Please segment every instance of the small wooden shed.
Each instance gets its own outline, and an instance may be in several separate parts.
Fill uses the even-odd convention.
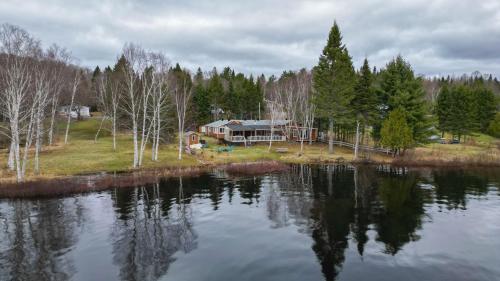
[[[185,133],[185,142],[186,146],[189,146],[194,144],[198,144],[199,142],[199,134],[193,131],[190,131]]]

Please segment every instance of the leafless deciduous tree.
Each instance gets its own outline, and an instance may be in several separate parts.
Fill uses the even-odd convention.
[[[290,139],[294,133],[301,143],[301,151],[303,151],[303,144],[309,135],[309,141],[311,142],[312,131],[314,120],[315,107],[312,102],[311,79],[311,73],[304,69],[297,72],[291,72],[284,75],[277,81],[272,82],[271,89],[268,93],[268,99],[266,102],[268,109],[268,113],[272,124],[279,119],[288,121],[282,133]],[[271,148],[271,142],[269,148]]]
[[[33,57],[40,49],[38,41],[34,39],[25,31],[16,26],[4,24],[0,28],[0,47],[2,63],[0,64],[1,94],[2,107],[1,111],[5,116],[8,121],[9,137],[11,141],[9,161],[9,167],[15,170],[19,182],[24,180],[28,151],[31,146],[33,135],[34,109],[36,104],[32,88],[33,77],[32,73],[34,61]],[[23,137],[25,141],[24,153],[21,159],[21,141]]]
[[[97,142],[98,136],[101,129],[102,125],[105,120],[110,119],[111,121],[111,133],[113,141],[113,150],[116,151],[116,142],[117,118],[119,103],[119,82],[118,78],[116,74],[110,70],[107,70],[97,78],[96,85],[97,96],[97,100],[99,108],[103,115],[100,127],[97,133],[96,132],[95,142]]]
[[[283,108],[282,104],[275,100],[266,100],[267,110],[268,108],[268,114],[270,121],[270,130],[271,128],[270,139],[268,149],[268,151],[271,151],[274,133],[275,131],[277,120],[283,120]]]
[[[174,69],[172,77],[173,79],[173,98],[176,109],[178,125],[178,136],[179,140],[178,155],[178,159],[181,160],[182,158],[183,143],[185,122],[186,122],[186,113],[188,106],[192,93],[192,84],[190,75],[187,70],[178,70]]]
[[[49,145],[53,145],[54,135],[54,131],[56,114],[59,103],[61,93],[64,87],[67,82],[67,75],[68,65],[71,61],[71,56],[67,50],[58,46],[54,44],[47,49],[47,58],[51,63],[51,73],[52,85],[50,101],[50,122],[48,134],[48,141]]]
[[[139,120],[142,107],[141,103],[143,99],[141,96],[140,78],[145,70],[145,66],[146,52],[140,47],[131,43],[127,43],[123,49],[123,57],[126,61],[126,65],[122,65],[120,70],[123,76],[124,86],[123,88],[124,92],[121,96],[121,106],[123,110],[129,117],[132,124],[133,144],[134,151],[133,168],[137,168],[140,164],[139,159]]]
[[[153,85],[151,104],[152,112],[152,152],[152,161],[158,161],[158,155],[160,140],[160,135],[163,123],[162,121],[163,117],[168,110],[167,104],[168,104],[170,92],[170,85],[169,72],[170,64],[166,57],[161,53],[151,53],[150,58],[153,69],[152,77]]]
[[[74,78],[72,83],[71,92],[71,100],[68,111],[67,122],[65,134],[65,138],[64,143],[67,144],[68,142],[68,138],[71,120],[71,112],[74,106],[74,101],[78,88],[79,85],[81,81],[82,75],[81,71],[79,69],[75,69],[74,72]]]
[[[0,101],[0,111],[9,124],[7,129],[11,143],[9,152],[8,165],[11,170],[15,170],[19,182],[24,180],[31,147],[34,142],[34,174],[40,174],[40,153],[42,149],[45,135],[47,131],[44,126],[46,120],[50,115],[49,142],[52,143],[55,113],[58,97],[64,85],[63,73],[69,60],[69,56],[66,51],[53,44],[45,53],[40,46],[39,42],[31,37],[27,32],[16,26],[5,24],[0,27]]]

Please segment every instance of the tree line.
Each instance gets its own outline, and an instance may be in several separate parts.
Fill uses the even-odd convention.
[[[447,131],[460,140],[463,137],[475,132],[490,133],[495,136],[494,121],[497,110],[495,97],[493,91],[486,87],[483,79],[479,77],[471,81],[463,83],[452,83],[448,80],[442,80],[442,86],[438,97],[435,111],[438,118],[438,127],[442,134]]]

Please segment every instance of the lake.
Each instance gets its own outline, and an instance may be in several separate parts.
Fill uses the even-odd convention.
[[[0,280],[287,280],[454,280],[500,280],[500,170],[480,169],[468,170],[446,169],[410,169],[373,166],[293,165],[289,171],[259,176],[230,175],[220,169],[200,176],[164,179],[155,184],[47,199],[0,200]]]

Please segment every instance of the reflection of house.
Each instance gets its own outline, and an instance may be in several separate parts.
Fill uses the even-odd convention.
[[[63,106],[59,107],[59,114],[67,116],[69,114],[70,114],[72,118],[79,118],[77,117],[87,118],[91,116],[90,113],[90,107],[86,106],[73,106],[72,110],[68,110],[70,109],[70,106],[66,105],[67,106]]]
[[[311,140],[315,141],[317,137],[317,128],[309,129],[310,128],[295,126],[291,126],[289,120],[276,120],[273,122],[270,120],[221,120],[202,126],[201,130],[205,135],[214,137],[230,143],[247,143],[291,140],[292,141],[300,141],[302,136],[304,140],[309,141],[309,135],[311,135]]]

